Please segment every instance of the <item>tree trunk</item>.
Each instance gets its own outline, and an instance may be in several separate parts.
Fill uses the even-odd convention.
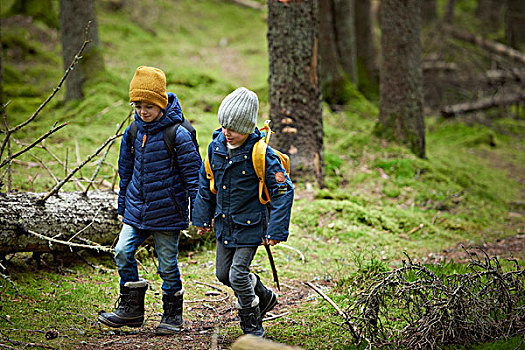
[[[423,21],[423,24],[427,24],[436,20],[437,18],[437,11],[436,0],[421,0],[421,17]]]
[[[79,192],[62,192],[59,197],[51,197],[44,204],[38,203],[44,193],[17,192],[7,193],[0,193],[0,253],[8,253],[28,251],[43,252],[56,250],[61,251],[68,249],[66,245],[52,244],[45,240],[38,238],[28,231],[33,231],[39,234],[65,241],[69,240],[76,232],[83,231],[76,237],[107,246],[112,245],[120,231],[121,223],[118,219],[118,215],[116,207],[116,195],[111,192],[100,192],[96,191],[84,196]],[[79,243],[79,239],[73,239],[72,242]]]
[[[342,68],[347,77],[356,85],[358,84],[357,75],[356,32],[355,25],[355,0],[333,0],[333,15],[335,23],[334,28],[335,26],[336,43],[338,55]]]
[[[482,25],[480,29],[484,32],[494,32],[498,30],[501,26],[503,17],[502,13],[503,3],[501,0],[478,0],[478,4],[476,10],[476,15],[479,19]]]
[[[83,53],[83,57],[70,74],[66,82],[66,101],[84,98],[83,89],[85,82],[91,78],[96,74],[100,74],[104,69],[104,64],[102,55],[100,51],[100,43],[98,37],[98,28],[96,19],[95,0],[60,0],[60,25],[64,67],[67,69],[86,38],[85,34],[87,25],[91,21],[88,38],[92,41],[86,47]]]
[[[381,43],[382,51],[380,73],[380,109],[379,120],[375,131],[384,138],[409,145],[410,149],[419,157],[425,158],[425,141],[422,99],[422,72],[420,34],[420,17],[418,0],[385,0],[381,1],[380,20],[382,32]]]
[[[324,187],[323,160],[323,127],[321,97],[319,80],[318,23],[318,0],[293,1],[295,2],[271,0],[268,4],[268,36],[270,68],[269,73],[269,87],[270,117],[273,123],[273,127],[276,132],[272,139],[276,147],[290,155],[293,180],[314,181]]]
[[[319,0],[319,14],[320,18],[319,27],[319,51],[321,59],[320,66],[322,92],[323,98],[329,105],[340,105],[345,104],[347,99],[345,95],[345,86],[347,82],[339,58],[336,42],[336,36],[334,22],[334,12],[332,0]]]
[[[16,192],[0,193],[0,254],[5,254],[19,252],[32,252],[69,251],[70,246],[37,237],[40,235],[60,241],[73,243],[73,249],[79,249],[79,245],[111,247],[115,244],[120,232],[122,225],[117,212],[117,195],[111,191],[89,191],[87,196],[80,192],[61,192],[59,196],[52,196],[42,204],[40,200],[46,193]],[[191,227],[188,231],[181,234],[179,247],[191,246],[205,239],[212,239],[214,232],[204,237],[198,236],[195,228]]]
[[[456,0],[447,0],[445,11],[443,17],[443,22],[447,24],[452,25],[454,20],[454,8]]]
[[[507,8],[505,16],[506,34],[506,40],[508,45],[516,49],[521,50],[525,50],[525,0],[507,0]]]
[[[371,4],[371,0],[355,0],[355,15],[356,49],[358,72],[359,72],[358,81],[358,86],[361,91],[366,90],[368,84],[376,82],[378,77],[377,51],[374,43]]]

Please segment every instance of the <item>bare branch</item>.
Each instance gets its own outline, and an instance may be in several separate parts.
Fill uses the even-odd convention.
[[[80,169],[95,157],[110,143],[117,138],[122,136],[121,134],[119,135],[115,135],[109,138],[91,155],[81,164],[78,166],[73,170],[58,184],[46,195],[43,197],[41,201],[45,202],[50,196],[57,194],[61,187]]]
[[[71,247],[83,248],[92,249],[97,251],[100,252],[100,251],[108,253],[114,253],[114,250],[111,248],[98,245],[94,246],[93,245],[79,244],[77,243],[64,241],[45,236],[39,233],[35,232],[31,230],[25,230],[29,233],[37,237],[48,241],[54,243],[65,245]]]
[[[6,164],[10,163],[13,159],[26,152],[37,145],[40,142],[67,125],[68,125],[68,121],[56,127],[55,126],[55,125],[46,133],[40,137],[38,139],[28,146],[20,151],[8,157],[0,164],[0,168],[4,167]]]

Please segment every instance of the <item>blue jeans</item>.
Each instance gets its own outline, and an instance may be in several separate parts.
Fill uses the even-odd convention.
[[[227,248],[217,241],[216,250],[216,276],[219,281],[225,285],[231,287],[237,296],[240,307],[245,308],[250,307],[255,298],[255,294],[249,274],[250,272],[250,266],[258,247],[247,247]]]
[[[178,266],[178,247],[180,230],[166,231],[140,230],[129,225],[124,224],[120,233],[118,242],[115,248],[115,259],[120,277],[120,285],[124,285],[127,282],[138,281],[139,279],[135,254],[139,246],[151,235],[153,236],[156,251],[158,258],[158,272],[163,281],[162,290],[167,294],[174,294],[182,289],[182,283]]]

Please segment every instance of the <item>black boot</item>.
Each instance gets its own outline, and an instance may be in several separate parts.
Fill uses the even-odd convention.
[[[262,318],[268,312],[274,308],[277,303],[277,295],[263,285],[258,275],[250,272],[250,277],[253,285],[255,294],[259,297],[259,305],[261,316]]]
[[[168,335],[180,332],[182,329],[183,321],[182,317],[183,307],[183,300],[184,288],[173,295],[163,294],[162,301],[163,299],[163,308],[164,312],[160,323],[156,330],[156,335]]]
[[[259,300],[257,295],[255,299],[252,303],[252,306],[247,308],[240,308],[239,304],[236,305],[240,319],[240,324],[241,328],[245,334],[250,334],[255,336],[262,337],[266,334],[262,325],[262,319],[259,307]]]
[[[110,327],[116,328],[124,326],[135,327],[141,327],[144,321],[144,299],[147,288],[147,281],[143,279],[135,282],[128,282],[121,286],[120,289],[119,305],[114,312],[106,313],[101,313],[98,318],[98,321]]]

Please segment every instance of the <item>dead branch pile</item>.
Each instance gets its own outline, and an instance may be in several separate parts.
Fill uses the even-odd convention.
[[[525,273],[516,262],[516,270],[504,272],[497,258],[490,258],[485,254],[483,259],[472,259],[469,265],[471,272],[463,274],[440,275],[421,265],[410,262],[395,270],[379,274],[370,285],[345,312],[348,318],[345,322],[357,343],[367,342],[370,347],[388,347],[414,349],[435,349],[443,345],[459,344],[466,345],[514,336],[525,333]]]

